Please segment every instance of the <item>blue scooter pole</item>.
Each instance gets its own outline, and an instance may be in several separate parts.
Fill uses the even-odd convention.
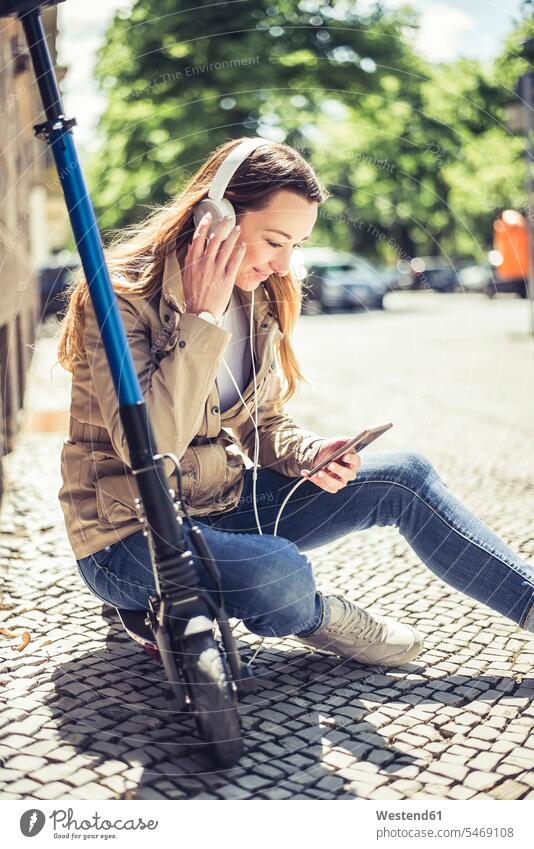
[[[181,481],[178,459],[172,455],[158,453],[145,404],[106,265],[99,229],[78,158],[71,130],[76,120],[66,118],[43,29],[39,7],[54,4],[58,0],[0,0],[0,15],[18,15],[24,30],[47,121],[34,127],[37,135],[50,144],[62,187],[72,227],[101,334],[117,396],[119,412],[130,456],[130,465],[138,486],[141,520],[146,526],[157,594],[149,599],[149,617],[167,676],[180,703],[183,695],[172,656],[175,640],[194,633],[211,632],[214,618],[218,621],[234,679],[241,679],[243,671],[234,638],[229,628],[221,597],[218,609],[208,593],[198,587],[198,575],[191,551],[186,548],[179,508],[180,503],[193,530],[192,539],[204,565],[219,588],[219,574],[212,555],[198,527],[193,525],[182,500],[175,500],[165,475],[164,456],[170,456],[174,463],[180,493]]]

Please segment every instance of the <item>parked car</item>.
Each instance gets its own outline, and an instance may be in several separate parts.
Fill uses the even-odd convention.
[[[297,275],[303,282],[304,291],[302,313],[327,312],[337,308],[383,308],[384,297],[388,289],[387,283],[369,261],[347,252],[343,252],[328,248],[303,248],[295,252],[294,264]]]
[[[409,284],[402,287],[418,290],[425,289],[431,289],[440,292],[452,292],[456,290],[459,284],[457,272],[450,262],[439,256],[414,257],[410,262],[410,269],[408,273],[408,280]]]
[[[63,251],[52,256],[47,264],[37,270],[40,292],[41,314],[44,317],[59,311],[65,306],[62,297],[72,278],[72,273],[78,269],[80,264],[78,256],[67,251]]]
[[[386,286],[388,291],[395,291],[401,289],[400,282],[401,274],[397,266],[377,266],[376,270],[377,270]]]
[[[491,268],[487,266],[473,264],[464,267],[457,273],[461,289],[468,292],[474,292],[487,293],[488,287],[493,286],[493,278]]]

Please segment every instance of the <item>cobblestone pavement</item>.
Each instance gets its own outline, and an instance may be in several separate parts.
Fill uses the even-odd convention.
[[[347,536],[310,553],[320,588],[338,591],[372,609],[413,624],[425,633],[425,652],[413,663],[386,671],[303,650],[293,639],[266,639],[255,661],[262,688],[239,703],[247,752],[236,768],[214,771],[190,720],[180,722],[167,711],[163,671],[118,627],[113,608],[101,604],[79,579],[65,533],[57,497],[64,416],[58,412],[68,387],[58,367],[49,375],[54,350],[50,323],[44,327],[36,355],[25,430],[5,464],[9,487],[0,519],[0,567],[3,578],[4,662],[0,683],[6,705],[0,715],[0,776],[3,799],[182,799],[186,798],[345,799],[534,799],[533,674],[534,638],[505,618],[443,583],[421,562],[395,528],[375,528]],[[297,353],[310,382],[288,406],[299,422],[329,436],[354,433],[366,425],[392,420],[396,426],[371,451],[407,448],[425,453],[457,496],[528,560],[534,560],[533,508],[534,348],[529,336],[526,303],[506,297],[490,302],[482,296],[390,293],[385,313],[303,316],[294,335]],[[251,658],[258,640],[239,623],[237,633],[244,660]]]

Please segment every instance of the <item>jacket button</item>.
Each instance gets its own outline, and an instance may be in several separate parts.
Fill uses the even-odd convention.
[[[180,340],[179,343],[178,342],[180,348],[184,348],[186,344],[185,340]]]
[[[218,414],[220,412],[220,408],[216,405],[211,408],[211,412],[214,414]]]

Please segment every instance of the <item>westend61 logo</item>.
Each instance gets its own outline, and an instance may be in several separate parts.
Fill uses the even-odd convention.
[[[73,808],[66,810],[62,809],[54,810],[49,816],[53,824],[54,838],[61,839],[102,839],[107,840],[115,838],[119,835],[113,832],[155,830],[158,826],[158,820],[149,820],[145,822],[141,817],[111,820],[103,818],[96,812],[89,818],[76,820],[73,815]],[[22,834],[27,837],[35,836],[42,830],[46,820],[45,814],[40,809],[29,809],[21,816],[20,827]],[[88,834],[88,831],[101,832]]]

